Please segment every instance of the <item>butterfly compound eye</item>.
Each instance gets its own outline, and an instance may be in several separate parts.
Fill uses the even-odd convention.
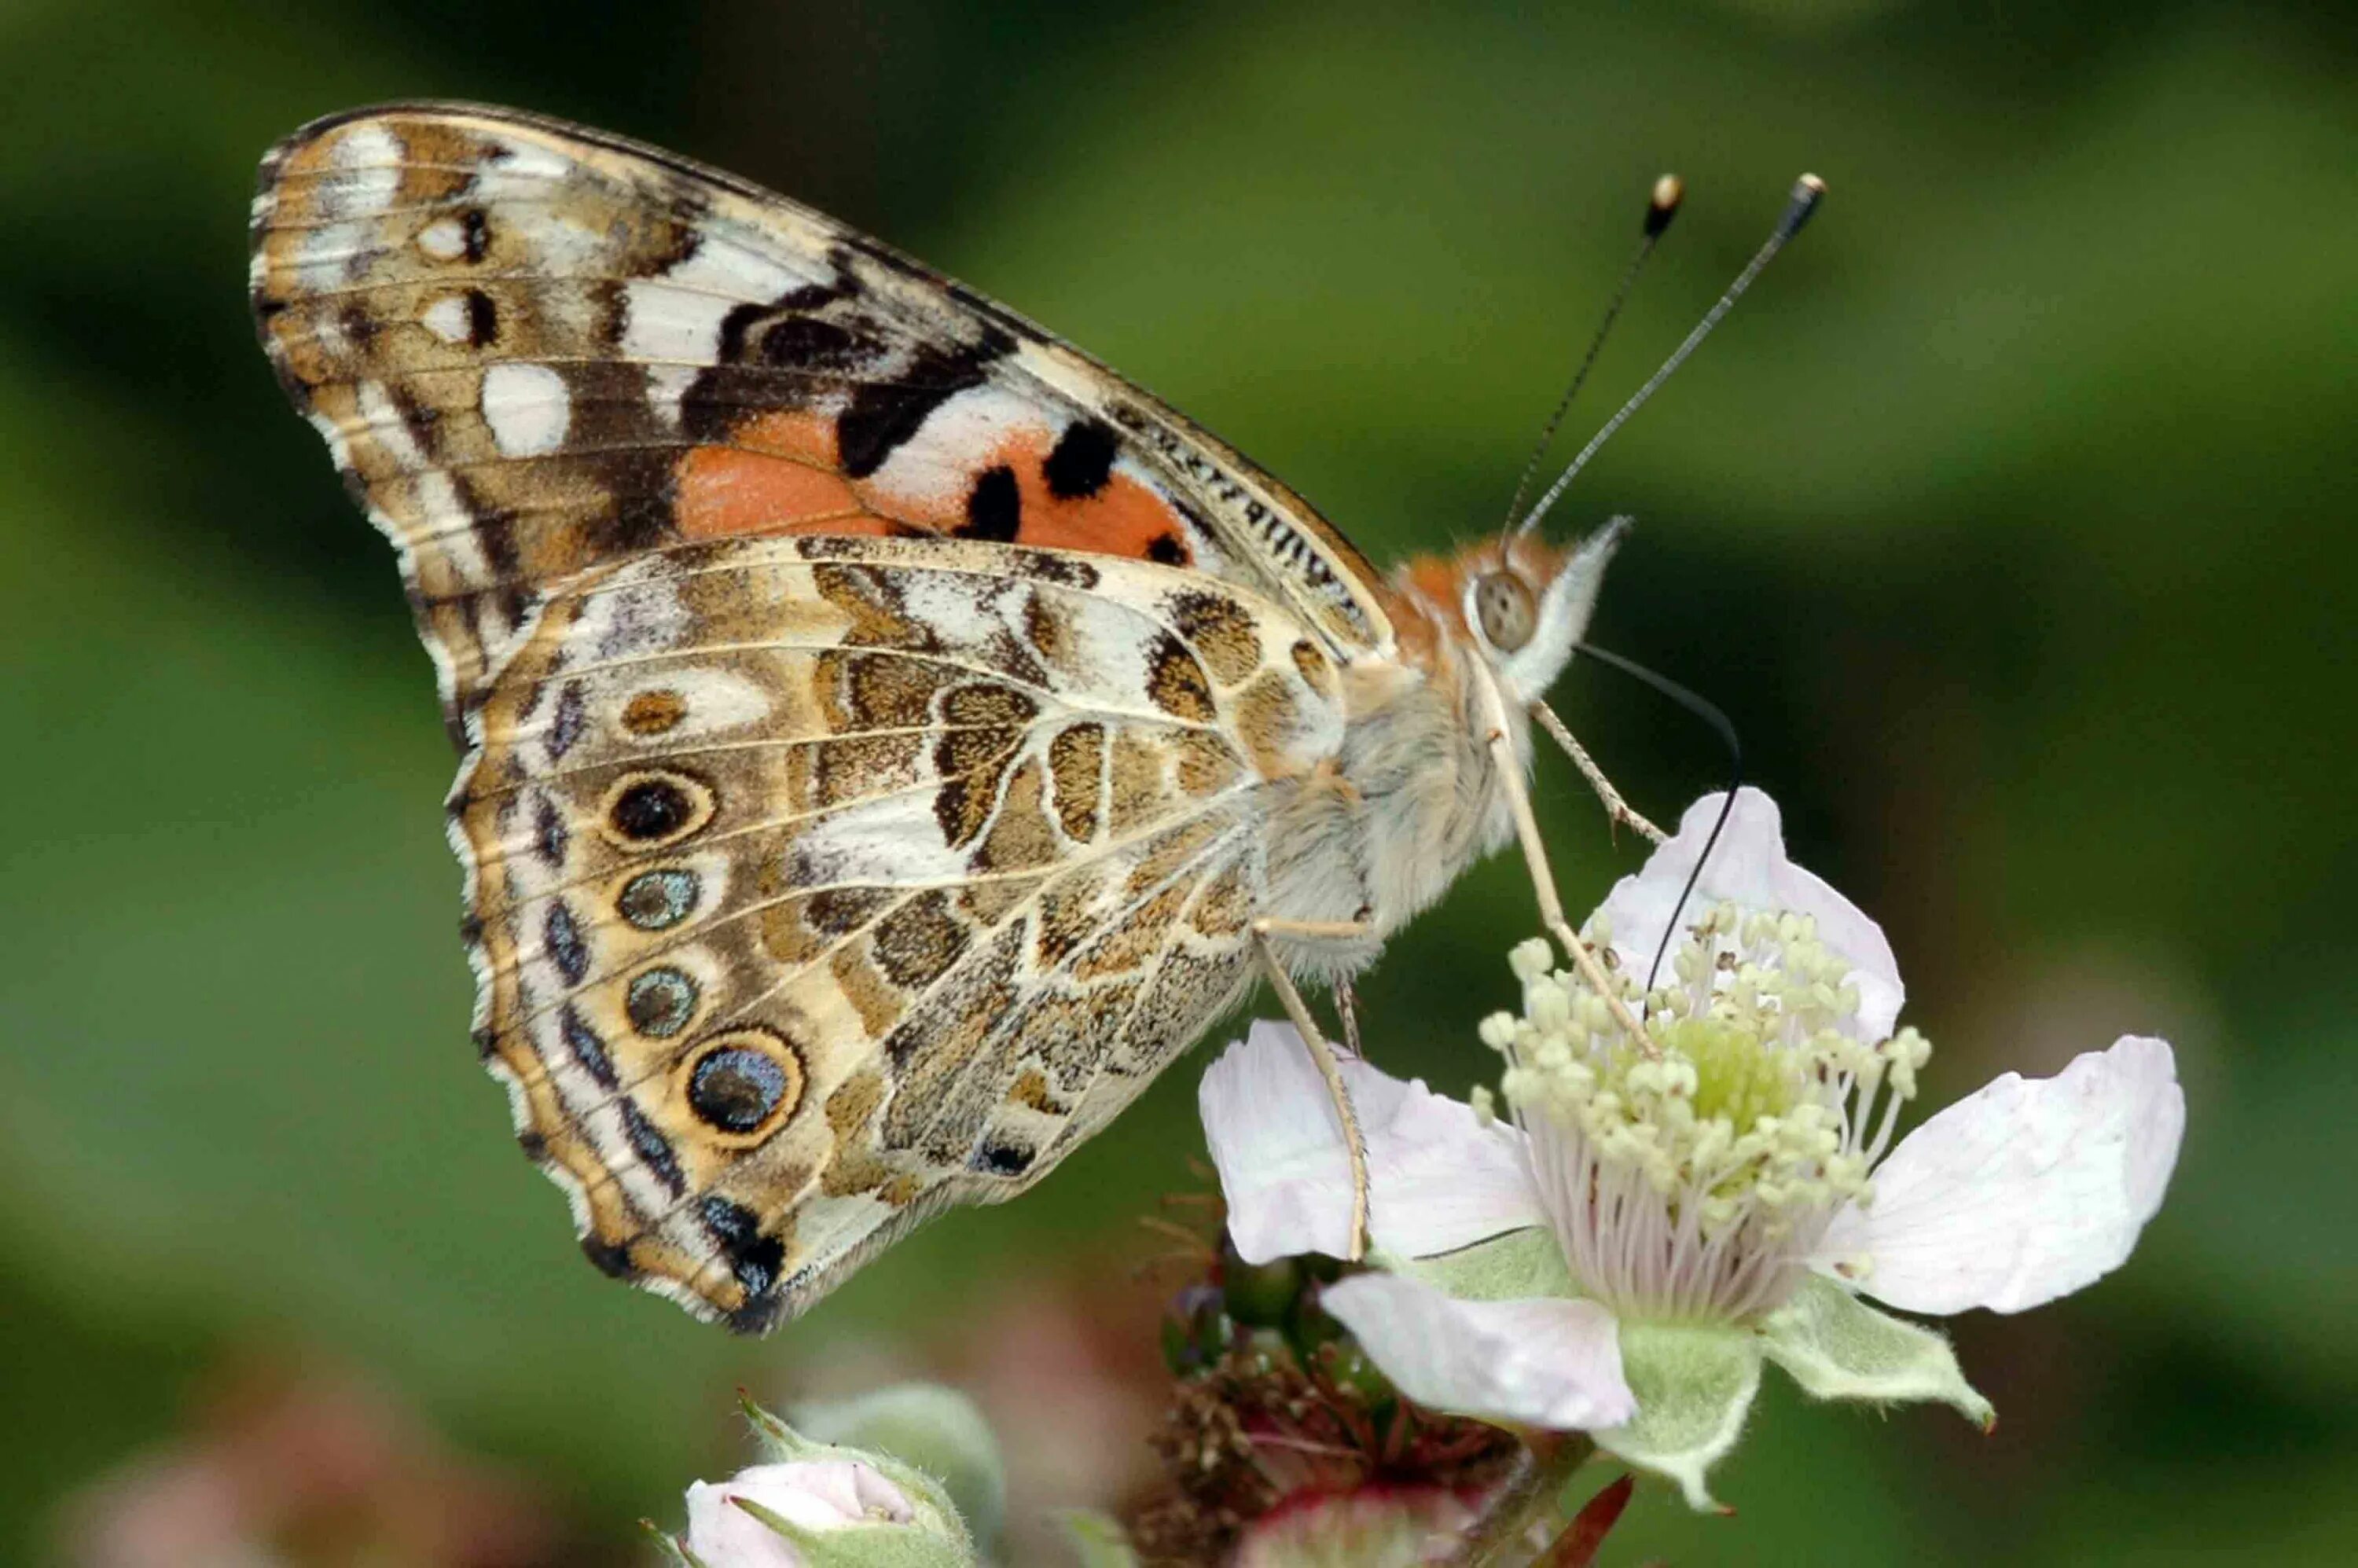
[[[1495,571],[1483,574],[1474,586],[1475,609],[1482,636],[1495,650],[1509,654],[1519,651],[1531,641],[1536,627],[1536,603],[1531,589],[1520,577],[1509,571]]]

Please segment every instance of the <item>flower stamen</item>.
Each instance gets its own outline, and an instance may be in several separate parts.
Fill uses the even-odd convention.
[[[1606,972],[1617,993],[1600,996],[1587,977],[1553,968],[1553,951],[1537,939],[1519,946],[1509,960],[1525,990],[1522,1015],[1497,1014],[1481,1024],[1480,1037],[1507,1058],[1499,1094],[1530,1138],[1535,1176],[1581,1289],[1618,1312],[1656,1321],[1756,1321],[1785,1302],[1837,1208],[1870,1200],[1868,1172],[1887,1143],[1931,1047],[1912,1028],[1871,1044],[1857,1035],[1860,994],[1846,961],[1819,940],[1813,918],[1789,911],[1744,911],[1724,903],[1704,913],[1671,955],[1664,982],[1647,993],[1625,968]],[[1585,936],[1603,949],[1611,938],[1600,919]]]

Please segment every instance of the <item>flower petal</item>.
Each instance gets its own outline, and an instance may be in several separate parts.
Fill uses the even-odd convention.
[[[754,1465],[720,1484],[692,1483],[687,1493],[689,1549],[712,1568],[795,1568],[806,1559],[797,1545],[736,1504],[742,1498],[799,1530],[824,1532],[882,1519],[906,1520],[913,1516],[907,1498],[869,1465],[853,1460],[823,1460]]]
[[[1766,1353],[1814,1398],[1892,1401],[1938,1400],[1948,1404],[1987,1431],[1996,1422],[1993,1407],[1965,1381],[1947,1340],[1932,1331],[1876,1312],[1833,1281],[1807,1278],[1792,1298],[1762,1325]]]
[[[1594,1433],[1597,1445],[1635,1465],[1677,1480],[1690,1507],[1701,1510],[1717,1508],[1704,1486],[1705,1474],[1736,1443],[1759,1383],[1761,1353],[1758,1337],[1747,1328],[1623,1323],[1618,1336],[1624,1368],[1638,1406],[1635,1418],[1624,1425]]]
[[[1258,1022],[1205,1073],[1198,1106],[1228,1209],[1228,1228],[1241,1256],[1249,1263],[1304,1252],[1347,1255],[1351,1195],[1347,1144],[1331,1097],[1304,1044],[1288,1024]],[[1376,1246],[1402,1256],[1444,1251],[1545,1219],[1523,1159],[1521,1134],[1505,1124],[1481,1125],[1469,1107],[1433,1093],[1420,1081],[1403,1083],[1361,1062],[1345,1061],[1341,1067],[1365,1141],[1369,1170],[1371,1237]]]
[[[1950,1314],[1976,1305],[2011,1314],[2083,1288],[2126,1260],[2143,1226],[2158,1208],[2183,1137],[2185,1107],[2169,1045],[2157,1038],[2125,1036],[2106,1052],[2083,1054],[2050,1080],[2026,1080],[2011,1072],[1933,1116],[1903,1141],[1873,1173],[1874,1196],[1867,1209],[1847,1208],[1835,1218],[1817,1253],[1821,1267],[1863,1259],[1869,1264],[1857,1287],[1890,1304],[1916,1312]]]
[[[1585,1430],[1628,1421],[1636,1408],[1623,1377],[1613,1317],[1601,1304],[1586,1300],[1459,1301],[1416,1279],[1369,1272],[1352,1276],[1325,1289],[1319,1303],[1351,1330],[1371,1359],[1409,1397],[1438,1410],[1557,1430]]]
[[[1739,790],[1725,828],[1713,849],[1684,914],[1690,919],[1710,903],[1726,900],[1748,910],[1789,910],[1815,917],[1819,939],[1850,963],[1860,997],[1858,1025],[1862,1039],[1879,1041],[1891,1033],[1905,997],[1895,957],[1878,925],[1823,880],[1790,861],[1786,855],[1779,807],[1766,793],[1748,786]],[[1598,912],[1609,920],[1613,946],[1623,967],[1643,975],[1650,966],[1718,815],[1725,795],[1714,792],[1688,807],[1676,834],[1657,848],[1639,873],[1620,879]]]

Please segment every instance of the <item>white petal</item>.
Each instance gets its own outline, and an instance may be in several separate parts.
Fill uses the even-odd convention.
[[[1438,1410],[1557,1430],[1587,1430],[1627,1422],[1638,1408],[1623,1376],[1615,1320],[1606,1309],[1593,1301],[1548,1298],[1499,1302],[1456,1301],[1431,1285],[1406,1277],[1370,1273],[1351,1276],[1325,1289],[1321,1305],[1347,1326],[1384,1374],[1409,1397]]]
[[[1303,1252],[1347,1255],[1352,1195],[1342,1127],[1323,1077],[1291,1025],[1255,1022],[1246,1041],[1235,1044],[1205,1073],[1198,1105],[1228,1210],[1228,1228],[1241,1256],[1252,1262]],[[1369,1169],[1371,1238],[1377,1247],[1407,1257],[1445,1251],[1518,1227],[1545,1223],[1523,1159],[1521,1134],[1504,1123],[1483,1128],[1469,1107],[1430,1092],[1421,1081],[1403,1083],[1361,1062],[1346,1061],[1341,1067],[1365,1142]]]
[[[1860,1037],[1875,1042],[1890,1035],[1905,997],[1895,957],[1877,924],[1825,882],[1786,859],[1779,810],[1768,794],[1748,785],[1738,791],[1734,810],[1682,915],[1688,925],[1708,904],[1726,900],[1748,910],[1790,910],[1815,917],[1819,939],[1850,963],[1860,995]],[[1624,968],[1647,973],[1718,815],[1725,794],[1714,793],[1689,806],[1675,835],[1657,848],[1639,873],[1620,879],[1598,912],[1610,921],[1613,946]]]
[[[1847,1209],[1833,1222],[1818,1253],[1823,1267],[1865,1257],[1869,1266],[1857,1288],[1903,1310],[1946,1314],[1978,1305],[2010,1314],[2083,1288],[2126,1260],[2141,1228],[2159,1207],[2182,1138],[2186,1110],[2169,1045],[2158,1039],[2126,1035],[2106,1052],[2082,1054],[2052,1079],[2027,1080],[2009,1073],[1939,1113],[1909,1135],[1873,1173],[1873,1199],[1867,1210]]]

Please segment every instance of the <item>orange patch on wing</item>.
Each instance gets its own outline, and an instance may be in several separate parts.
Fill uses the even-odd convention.
[[[883,524],[859,516],[864,510],[851,485],[838,473],[834,425],[825,417],[801,413],[778,413],[761,416],[731,430],[730,446],[697,446],[683,456],[676,468],[676,523],[684,538],[705,539],[732,535],[815,531],[882,533]]]
[[[1184,519],[1170,503],[1137,480],[1116,472],[1087,496],[1057,496],[1048,486],[1044,466],[1054,445],[1054,433],[1042,425],[1011,430],[996,447],[970,459],[968,492],[951,499],[908,496],[872,483],[861,483],[858,492],[876,510],[921,528],[974,536],[967,502],[974,484],[996,468],[1006,468],[1014,475],[1018,504],[1013,543],[1032,547],[1063,549],[1192,566],[1195,553]]]
[[[1053,496],[1035,470],[1022,487],[1025,505],[1017,541],[1040,546],[1085,550],[1184,565],[1192,564],[1194,552],[1182,518],[1169,503],[1138,481],[1116,474],[1094,496],[1065,499]]]

